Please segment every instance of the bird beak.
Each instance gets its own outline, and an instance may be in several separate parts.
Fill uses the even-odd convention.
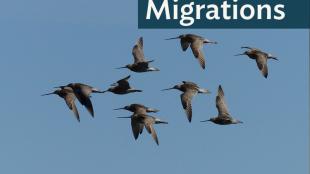
[[[118,118],[133,118],[130,116],[126,116],[128,117],[115,117]]]
[[[172,88],[163,89],[160,91],[165,91],[174,89],[173,86]]]
[[[118,86],[118,83],[114,83],[109,86]]]
[[[52,87],[55,88],[61,88],[61,89],[67,86],[58,86],[56,87]]]
[[[180,37],[175,37],[166,39],[164,40],[167,40],[180,39],[178,38]]]
[[[243,53],[241,54],[233,55],[236,56],[246,55]]]
[[[112,109],[115,110],[124,110],[126,108],[115,108],[117,109]]]
[[[45,96],[55,94],[55,92],[50,92],[52,93],[49,93],[41,95],[41,96]]]
[[[202,122],[207,122],[212,120],[210,118],[209,120],[199,121]]]
[[[237,122],[243,124],[243,122],[241,121],[239,121]]]
[[[100,93],[104,93],[109,91],[107,90],[103,91],[98,92]]]
[[[168,124],[168,122],[164,121],[158,121],[158,123],[163,124]]]
[[[123,69],[128,67],[124,66],[123,67],[115,68],[116,69]]]

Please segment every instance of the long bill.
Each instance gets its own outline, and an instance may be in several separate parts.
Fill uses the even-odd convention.
[[[164,40],[167,40],[180,39],[178,38],[180,37],[175,37],[166,39]]]
[[[207,122],[212,120],[210,119],[201,121],[199,122]]]
[[[165,91],[174,89],[173,86],[172,88],[163,89],[160,91]]]
[[[114,68],[117,69],[123,69],[128,67],[124,66],[122,67]]]
[[[123,106],[122,108],[117,108],[112,110],[124,110]]]
[[[45,96],[55,94],[54,92],[50,92],[52,93],[43,94],[40,96]]]
[[[239,54],[233,55],[236,56],[246,55],[243,53]]]
[[[126,117],[115,117],[118,118],[132,118],[132,116],[128,116]]]

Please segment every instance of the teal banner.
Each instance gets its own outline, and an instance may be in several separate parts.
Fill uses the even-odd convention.
[[[221,0],[138,0],[138,27],[141,28],[310,28],[310,13],[309,15],[310,5],[309,0],[225,0],[227,1]]]

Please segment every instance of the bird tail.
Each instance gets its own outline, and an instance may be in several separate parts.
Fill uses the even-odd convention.
[[[208,89],[200,88],[199,87],[198,92],[201,93],[210,94],[211,93]]]

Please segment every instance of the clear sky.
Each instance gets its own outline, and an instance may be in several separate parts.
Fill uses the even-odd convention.
[[[71,174],[134,173],[186,173],[249,174],[273,173],[290,174],[295,173],[304,174],[308,173],[309,157],[309,102],[308,98],[309,94],[309,30],[303,30],[170,30],[137,30],[137,2],[86,0],[55,0],[51,1],[33,0],[1,0],[0,5],[0,67],[1,89],[0,128],[0,173],[11,174],[49,174],[62,173]],[[54,86],[63,85],[72,82],[83,82],[102,89],[108,88],[110,84],[130,74],[131,85],[145,92],[120,96],[109,93],[103,94],[94,94],[92,98],[96,117],[92,119],[87,110],[77,103],[82,123],[78,123],[62,99],[57,96],[40,97],[42,93],[50,92]],[[129,112],[112,110],[131,103],[141,103],[161,110],[155,115],[170,123],[166,125],[155,125],[161,146],[156,145],[149,134],[144,132],[136,142],[131,134],[130,120],[115,118],[119,116],[130,116]],[[182,52],[178,41],[167,41],[163,39],[176,36],[183,33],[194,33],[218,41],[218,45],[205,46],[204,50],[207,62],[207,69],[203,71],[190,51]],[[173,86],[183,80],[190,80],[211,90],[213,94],[196,96],[193,101],[193,122],[189,124],[182,108],[178,91],[160,92],[161,89]],[[156,61],[151,64],[161,69],[160,72],[139,74],[125,70],[116,70],[115,68],[132,62],[131,49],[139,36],[144,36],[145,56]],[[218,84],[222,84],[229,109],[233,116],[243,121],[243,125],[221,126],[198,122],[216,115],[215,98]],[[260,48],[277,56],[279,61],[269,61],[269,76],[267,80],[260,74],[254,61],[245,57],[234,57],[233,55],[241,52],[240,46],[251,46]]]

